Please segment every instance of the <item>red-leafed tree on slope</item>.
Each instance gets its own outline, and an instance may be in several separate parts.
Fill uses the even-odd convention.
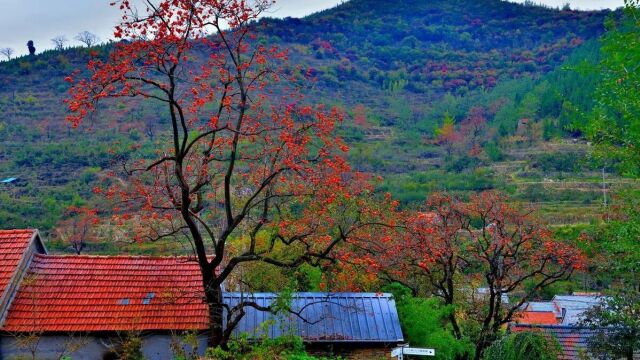
[[[441,298],[446,305],[456,305],[449,318],[455,336],[459,339],[469,336],[476,342],[476,358],[480,358],[485,348],[498,338],[501,327],[514,319],[522,305],[541,289],[555,282],[566,279],[583,264],[583,256],[574,246],[553,239],[550,232],[535,221],[531,212],[511,205],[506,197],[494,192],[485,192],[465,201],[446,194],[434,194],[428,199],[422,212],[404,214],[403,224],[398,226],[398,235],[367,243],[366,253],[373,256],[373,262],[366,256],[352,257],[356,259],[364,259],[360,264],[378,273],[386,280],[399,282],[413,289],[415,293],[424,293]],[[461,323],[463,319],[478,324],[474,334],[466,334]],[[476,291],[478,286],[486,286],[487,294]],[[503,303],[503,295],[508,295],[512,301],[508,304]]]
[[[322,265],[331,262],[333,251],[355,234],[374,223],[379,212],[355,201],[372,190],[366,177],[352,173],[344,158],[348,147],[333,133],[342,116],[336,109],[305,105],[293,78],[304,72],[286,70],[287,52],[260,44],[249,30],[255,19],[273,3],[268,0],[181,0],[144,1],[146,8],[136,10],[128,0],[114,2],[123,12],[122,23],[115,28],[115,37],[121,40],[105,61],[94,57],[88,64],[91,77],[79,80],[77,73],[66,79],[73,84],[67,102],[72,114],[67,119],[76,127],[96,109],[96,102],[110,98],[141,97],[165,107],[169,123],[165,148],[157,148],[154,156],[140,156],[124,166],[124,180],[95,190],[118,203],[115,218],[125,225],[127,221],[150,225],[137,231],[139,241],[187,237],[192,247],[195,260],[199,263],[210,316],[210,346],[224,345],[249,306],[266,311],[272,310],[247,300],[232,308],[223,303],[221,284],[246,262],[261,262],[288,268],[307,263]],[[240,247],[230,243],[234,239],[242,242]]]
[[[65,211],[65,219],[59,223],[56,231],[59,238],[70,246],[74,253],[80,255],[87,245],[96,239],[94,227],[98,224],[99,220],[97,210],[91,208],[71,206]]]

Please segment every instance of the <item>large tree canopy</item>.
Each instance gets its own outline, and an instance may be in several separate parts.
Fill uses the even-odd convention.
[[[536,221],[532,211],[513,204],[503,195],[495,192],[486,192],[472,196],[469,202],[448,194],[434,194],[429,197],[422,211],[403,213],[395,236],[384,236],[381,241],[368,242],[364,251],[369,256],[359,256],[351,261],[370,269],[389,281],[399,282],[414,290],[416,294],[428,295],[440,298],[444,304],[454,306],[449,315],[453,333],[458,339],[471,338],[477,345],[475,356],[479,359],[486,347],[499,337],[501,328],[515,318],[522,305],[538,291],[556,282],[568,279],[575,270],[583,266],[583,255],[574,245],[554,239],[551,232]],[[512,298],[510,304],[503,301],[505,296]],[[478,291],[481,286],[487,291]]]
[[[375,222],[377,211],[372,211],[358,198],[373,191],[366,177],[352,172],[345,159],[346,145],[333,131],[343,118],[338,109],[306,104],[299,90],[300,82],[306,80],[305,71],[287,65],[287,51],[269,46],[257,40],[251,29],[259,15],[273,3],[269,0],[180,0],[144,1],[145,7],[135,9],[129,0],[114,2],[123,12],[122,20],[113,33],[120,41],[106,59],[94,57],[88,64],[90,78],[67,77],[72,85],[67,103],[72,113],[67,119],[77,127],[93,112],[100,109],[97,103],[105,100],[135,97],[154,102],[165,109],[166,127],[154,150],[128,154],[116,181],[96,190],[115,203],[115,219],[125,228],[134,230],[137,241],[186,240],[201,268],[203,285],[210,312],[210,346],[225,344],[248,305],[266,311],[272,310],[247,300],[230,309],[222,300],[222,284],[245,263],[260,262],[279,267],[293,268],[302,264],[325,265],[332,262],[332,253],[340,244]]]

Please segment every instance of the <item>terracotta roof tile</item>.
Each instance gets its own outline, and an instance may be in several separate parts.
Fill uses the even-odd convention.
[[[200,274],[198,264],[186,258],[144,257],[119,256],[113,257],[85,256],[50,256],[37,254],[34,258],[29,271],[18,292],[9,311],[3,330],[10,331],[116,331],[139,330],[201,330],[207,328],[208,314],[203,298]]]
[[[30,241],[34,234],[35,230],[0,230],[0,296],[3,294],[17,267]]]
[[[18,289],[1,330],[12,332],[97,332],[143,330],[206,330],[208,326],[208,307],[204,301],[200,270],[198,263],[185,257],[86,256],[58,256],[34,254],[28,270]],[[351,341],[358,339],[363,341],[394,342],[403,341],[394,301],[389,294],[336,294],[298,293],[293,296],[294,305],[304,312],[304,316],[314,320],[313,326],[296,317],[290,317],[301,337],[314,341]],[[254,334],[262,327],[262,322],[277,318],[249,307],[237,330]],[[277,294],[251,294],[225,293],[223,300],[232,307],[246,296],[265,307],[277,299]],[[13,273],[18,262],[8,262],[3,265]],[[278,326],[272,325],[270,334],[276,336]],[[25,249],[24,245],[15,252],[20,255]],[[13,240],[6,242],[13,245],[16,235],[12,235]]]
[[[555,312],[530,311],[524,311],[516,314],[514,321],[520,324],[530,324],[553,325],[558,324],[558,321],[554,313]]]

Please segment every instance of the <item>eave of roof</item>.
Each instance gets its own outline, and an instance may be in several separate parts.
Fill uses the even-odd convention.
[[[16,271],[18,264],[22,258],[26,249],[36,233],[34,230],[0,230],[0,296],[4,295],[5,291]]]
[[[35,253],[42,253],[46,254],[46,250],[40,238],[37,230],[27,229],[20,229],[18,230],[0,230],[0,327],[4,322],[9,308],[13,300],[18,287],[22,281],[29,266],[32,258]]]

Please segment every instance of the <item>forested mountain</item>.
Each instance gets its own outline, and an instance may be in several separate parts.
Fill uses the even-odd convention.
[[[605,12],[592,12],[562,11],[536,6],[526,6],[497,0],[465,1],[421,1],[411,0],[395,2],[391,5],[387,1],[355,0],[304,19],[264,20],[265,32],[273,41],[297,44],[294,49],[303,56],[329,60],[317,71],[328,87],[339,87],[345,81],[360,81],[377,88],[388,90],[406,90],[412,93],[440,94],[450,92],[459,96],[473,89],[494,87],[498,79],[530,76],[549,71],[562,62],[571,49],[602,34]]]
[[[572,124],[587,107],[595,85],[589,78],[563,68],[581,64],[583,60],[598,61],[597,39],[603,32],[608,11],[588,12],[516,4],[498,0],[418,1],[353,0],[302,19],[262,19],[255,25],[261,42],[290,48],[291,65],[299,65],[317,81],[308,91],[309,98],[340,107],[349,115],[340,131],[350,145],[352,163],[361,170],[385,176],[383,187],[408,206],[422,199],[431,190],[469,191],[496,188],[508,191],[518,199],[548,203],[551,214],[560,202],[577,205],[562,222],[587,221],[600,200],[599,173],[576,160],[585,156],[585,144],[573,140]],[[63,103],[68,87],[63,78],[77,69],[83,69],[90,56],[107,56],[112,43],[90,49],[72,48],[62,51],[51,51],[0,63],[0,169],[0,179],[16,177],[17,181],[0,185],[0,222],[5,227],[36,227],[52,232],[69,206],[91,203],[93,185],[108,175],[116,145],[120,149],[142,142],[142,146],[158,140],[158,125],[166,120],[153,103],[132,101],[125,105],[102,107],[91,124],[97,130],[89,134],[82,129],[72,130],[65,121],[66,109]],[[572,184],[557,188],[546,180],[558,178]],[[120,150],[117,156],[128,156]]]

